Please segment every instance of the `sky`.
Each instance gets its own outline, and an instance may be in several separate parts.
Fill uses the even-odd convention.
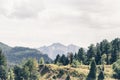
[[[66,45],[70,44],[74,44],[82,47],[86,47],[92,43],[94,44],[101,41],[101,40],[106,39],[111,40],[117,37],[120,37],[120,0],[0,0],[0,42],[2,42],[7,44],[11,46],[18,46],[35,47],[39,47],[45,45],[49,45],[53,43],[59,42],[64,44]]]

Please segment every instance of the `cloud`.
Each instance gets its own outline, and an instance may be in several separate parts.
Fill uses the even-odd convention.
[[[77,25],[84,24],[88,25],[88,27],[95,29],[106,29],[113,28],[114,25],[114,28],[118,28],[120,26],[119,22],[120,16],[119,17],[120,12],[119,7],[120,9],[120,4],[119,6],[120,1],[118,0],[113,1],[111,0],[99,0],[101,1],[95,0],[56,0],[58,1],[54,0],[46,0],[47,8],[52,9],[54,9],[54,12],[59,12],[58,15],[58,16],[64,16],[64,20],[66,18],[66,19],[69,18],[68,19],[72,17],[72,18],[74,17],[73,21],[75,18],[77,23],[78,22],[80,23]],[[71,13],[78,13],[76,14],[69,14]],[[58,19],[62,19],[59,17],[58,17]],[[66,16],[68,16],[70,17],[66,17]]]
[[[5,16],[10,18],[11,17],[22,18],[37,17],[39,13],[40,12],[44,9],[44,5],[42,1],[43,0],[10,0],[12,1],[6,0],[2,0],[1,3],[2,5],[0,7],[0,12],[4,12],[0,14],[4,15],[5,15]]]
[[[0,36],[0,38],[7,42],[8,39],[12,44],[12,38],[9,37],[14,35],[14,40],[13,42],[21,42],[19,43],[25,42],[25,44],[34,43],[30,45],[36,45],[41,43],[43,44],[47,43],[54,42],[73,43],[82,43],[82,45],[86,45],[86,44],[94,42],[102,38],[106,38],[106,36],[104,36],[114,32],[114,35],[108,37],[115,37],[115,35],[120,36],[119,33],[120,27],[119,29],[120,23],[120,1],[118,0],[68,0],[0,0],[0,23],[1,21],[0,28],[0,33],[3,35],[7,35],[3,37]]]

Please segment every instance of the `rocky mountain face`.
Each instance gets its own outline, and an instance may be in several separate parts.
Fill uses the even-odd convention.
[[[43,53],[48,54],[48,55],[51,59],[55,59],[56,55],[58,54],[62,55],[63,54],[67,55],[68,52],[72,52],[73,53],[78,52],[78,51],[80,47],[77,46],[72,44],[67,46],[64,45],[60,43],[55,43],[49,46],[44,46],[37,49]]]

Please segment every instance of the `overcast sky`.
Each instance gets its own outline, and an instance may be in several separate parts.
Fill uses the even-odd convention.
[[[62,43],[66,45],[71,44],[75,44],[79,46],[86,47],[90,44],[98,42],[106,38],[106,39],[111,40],[117,37],[120,37],[120,0],[0,0],[0,41],[5,43],[11,46],[22,46],[35,47],[39,47],[45,45],[47,45],[58,42]]]

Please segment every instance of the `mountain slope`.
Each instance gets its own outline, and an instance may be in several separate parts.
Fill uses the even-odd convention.
[[[79,48],[78,46],[72,44],[67,46],[64,45],[60,43],[55,43],[49,46],[45,46],[38,48],[38,50],[46,54],[48,54],[48,55],[51,59],[55,59],[56,55],[58,54],[62,55],[63,54],[67,54],[68,52],[72,52],[73,53],[78,52]]]
[[[39,51],[35,49],[28,48],[24,47],[13,47],[13,48],[6,45],[7,44],[0,43],[0,47],[3,51],[3,52],[7,58],[8,63],[14,63],[12,64],[17,63],[19,63],[23,60],[29,58],[36,58],[38,61],[42,56],[44,58],[46,62],[51,62],[51,59],[47,56],[49,55],[44,54]]]
[[[0,47],[2,50],[2,51],[6,53],[6,51],[8,51],[13,48],[1,42],[0,43]]]

